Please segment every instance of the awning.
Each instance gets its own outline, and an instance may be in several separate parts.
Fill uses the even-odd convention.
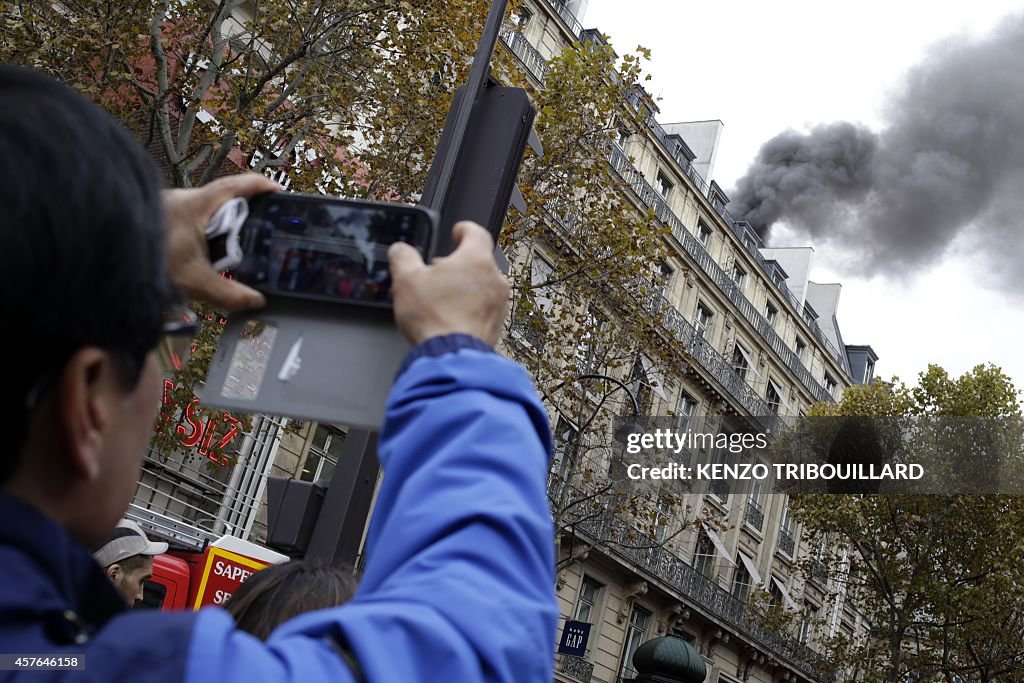
[[[660,374],[655,367],[652,361],[641,353],[640,358],[643,369],[648,381],[654,392],[663,401],[668,402],[669,398],[664,391],[664,382]]]
[[[702,525],[705,532],[720,555],[731,564],[735,565],[735,563],[718,534],[707,524],[703,523]]]
[[[796,603],[792,599],[782,581],[772,575],[772,580],[780,592],[786,605],[793,610],[799,612],[799,608]]]
[[[752,579],[752,585],[757,586],[761,585],[763,581],[757,568],[753,560],[742,551],[738,551],[739,557]]]

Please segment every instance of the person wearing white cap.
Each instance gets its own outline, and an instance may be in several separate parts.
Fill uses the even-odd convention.
[[[150,541],[138,524],[128,519],[122,519],[106,543],[93,553],[93,557],[103,568],[115,587],[121,592],[130,607],[143,598],[143,587],[146,581],[152,577],[154,557],[167,551],[168,543]]]

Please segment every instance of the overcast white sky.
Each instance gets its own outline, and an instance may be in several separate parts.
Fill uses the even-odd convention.
[[[608,34],[620,55],[640,44],[652,50],[650,93],[659,99],[661,123],[721,118],[725,125],[713,177],[727,190],[741,177],[763,143],[786,128],[804,129],[819,123],[847,120],[880,129],[887,96],[898,89],[906,69],[928,58],[928,46],[954,35],[985,36],[1004,16],[1022,11],[1020,0],[975,0],[971,2],[939,3],[916,0],[865,0],[843,3],[814,0],[703,0],[591,0],[580,22]],[[980,266],[972,265],[969,250],[954,244],[940,264],[901,282],[861,278],[836,268],[843,256],[818,245],[811,274],[814,281],[843,283],[838,319],[847,344],[871,344],[880,357],[877,372],[884,377],[896,375],[909,382],[930,363],[938,363],[957,375],[982,362],[994,362],[1024,388],[1024,354],[1020,349],[1024,328],[1024,303],[980,284]],[[771,243],[775,246],[805,244],[777,230]]]

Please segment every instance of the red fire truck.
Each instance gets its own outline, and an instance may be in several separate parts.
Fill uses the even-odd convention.
[[[222,605],[246,578],[268,565],[288,561],[287,556],[254,543],[228,535],[210,541],[210,534],[193,526],[133,506],[129,513],[152,537],[163,539],[172,545],[167,553],[154,558],[153,578],[144,586],[144,598],[137,608],[182,609],[196,609],[209,605]]]

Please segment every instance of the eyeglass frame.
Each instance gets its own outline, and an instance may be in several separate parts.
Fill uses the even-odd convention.
[[[156,347],[164,337],[195,336],[199,329],[198,316],[188,306],[180,306],[165,314],[165,318]],[[30,414],[39,404],[43,397],[50,388],[51,384],[67,362],[67,356],[64,361],[40,377],[27,392],[24,407],[26,415]]]

